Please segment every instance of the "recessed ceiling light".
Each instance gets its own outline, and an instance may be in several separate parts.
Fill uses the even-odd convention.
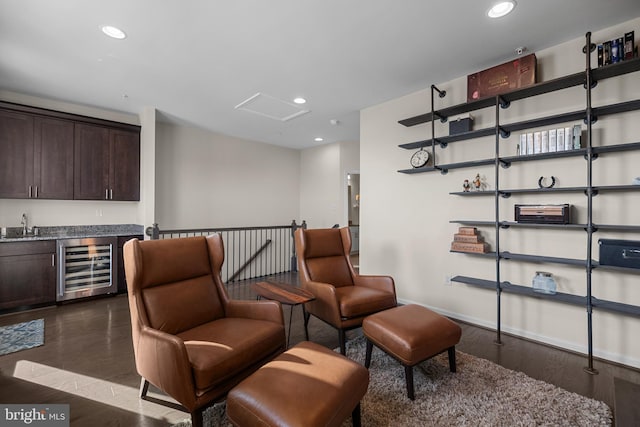
[[[324,139],[321,137],[316,137],[314,140],[317,142],[322,142]]]
[[[305,104],[307,102],[305,98],[299,97],[296,98],[292,101],[297,104]]]
[[[108,25],[100,26],[103,33],[110,37],[117,39],[122,39],[126,38],[126,34],[123,31],[116,27]]]
[[[498,18],[506,15],[512,11],[516,5],[515,1],[503,1],[495,4],[488,10],[487,15],[491,18]]]

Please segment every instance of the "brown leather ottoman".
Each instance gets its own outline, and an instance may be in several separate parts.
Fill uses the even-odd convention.
[[[454,322],[424,307],[412,304],[393,308],[369,316],[364,319],[362,326],[363,332],[367,339],[365,366],[369,368],[373,344],[398,360],[405,368],[406,385],[409,399],[414,400],[413,371],[414,366],[434,356],[447,350],[451,372],[456,372],[455,351],[455,345],[459,342],[461,335],[461,327]]]
[[[340,426],[351,413],[354,426],[360,426],[360,401],[367,391],[369,380],[368,370],[361,365],[320,345],[306,341],[291,348],[260,368],[230,391],[227,397],[227,417],[236,426]]]

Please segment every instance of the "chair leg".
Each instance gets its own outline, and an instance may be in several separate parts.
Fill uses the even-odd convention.
[[[339,338],[340,348],[341,354],[346,356],[346,335],[344,330],[342,329],[340,329],[338,330],[339,334]]]
[[[149,385],[149,383],[145,378],[141,377],[141,382],[139,392],[139,396],[141,399],[145,399],[148,391]]]
[[[456,363],[455,346],[453,346],[448,349],[448,357],[449,361],[450,371],[454,373],[456,372]]]
[[[310,315],[306,310],[304,306],[304,304],[302,304],[303,316],[304,322],[305,338],[308,342],[309,341],[308,326]]]
[[[352,413],[352,426],[355,427],[361,427],[361,408],[360,401],[355,408]]]
[[[203,416],[204,410],[202,409],[198,409],[191,413],[191,421],[192,427],[203,427]]]
[[[408,397],[410,400],[414,400],[415,396],[414,395],[413,372],[413,367],[411,366],[406,366],[405,364],[405,369],[406,385]]]
[[[372,352],[373,344],[370,340],[367,339],[366,344],[365,366],[368,369],[370,366]]]

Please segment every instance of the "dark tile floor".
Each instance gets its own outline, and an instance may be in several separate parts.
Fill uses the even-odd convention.
[[[135,371],[127,296],[122,295],[0,316],[0,326],[41,318],[45,318],[45,345],[0,357],[0,403],[66,403],[71,405],[71,425],[79,426],[166,426],[188,417],[185,413],[138,399],[139,377]],[[600,373],[594,376],[585,373],[586,357],[503,334],[503,346],[494,346],[495,332],[462,323],[463,333],[458,350],[494,361],[508,368],[521,371],[532,377],[557,385],[571,391],[606,402],[613,410],[614,404],[614,378],[618,377],[635,384],[640,384],[640,371],[619,365],[596,361],[595,366]],[[331,348],[338,347],[337,332],[313,317],[310,322],[310,339]],[[292,345],[304,339],[301,307],[294,307],[291,336]],[[246,282],[229,285],[230,295],[235,298],[250,299],[256,298]],[[296,283],[297,277],[285,275],[275,279]],[[362,332],[358,329],[348,333],[348,338],[353,338]],[[284,306],[285,320],[289,318],[289,307]],[[639,400],[627,397],[626,401],[635,402]]]

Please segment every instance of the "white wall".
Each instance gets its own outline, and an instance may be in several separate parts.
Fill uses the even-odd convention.
[[[309,228],[319,228],[332,227],[335,223],[345,227],[348,223],[346,186],[347,172],[357,172],[359,168],[359,142],[343,142],[324,145],[307,149],[301,152],[300,180],[300,218],[306,220]]]
[[[80,225],[125,224],[145,224],[145,217],[142,212],[147,208],[144,200],[149,200],[150,195],[142,196],[141,202],[97,201],[26,200],[20,199],[0,199],[0,225],[8,227],[19,227],[22,213],[26,213],[29,220],[29,225],[46,226]],[[138,116],[90,107],[41,98],[5,91],[0,91],[0,100],[75,114],[138,125],[141,123]],[[149,161],[145,157],[144,147],[149,147],[152,141],[141,139],[143,148],[142,157],[142,163]],[[146,119],[145,125],[154,126],[155,115]],[[148,181],[141,174],[141,186],[146,189]]]
[[[156,133],[156,220],[161,229],[182,228],[286,225],[295,219],[299,222],[299,195],[300,151],[230,137],[191,127],[158,123]]]
[[[368,274],[390,274],[394,276],[400,300],[429,306],[458,318],[495,328],[496,316],[496,296],[494,292],[459,284],[445,285],[445,277],[459,275],[495,279],[494,260],[449,252],[449,246],[458,225],[448,222],[455,219],[494,220],[494,199],[490,197],[463,198],[447,194],[462,190],[462,182],[479,174],[486,176],[492,190],[495,180],[493,166],[454,170],[445,175],[430,173],[413,175],[401,174],[397,170],[410,168],[409,159],[413,151],[402,150],[397,145],[431,137],[430,123],[409,128],[397,124],[399,120],[425,113],[425,105],[429,105],[430,90],[421,91],[361,111],[361,221],[360,270]],[[587,344],[586,308],[503,294],[502,324],[503,330],[585,353]],[[597,355],[640,368],[640,343],[637,339],[640,319],[594,310],[594,348]],[[580,231],[512,230],[501,231],[501,250],[551,256],[585,258],[586,233]],[[500,171],[501,188],[536,188],[539,176],[557,176],[559,186],[586,185],[586,161],[577,158],[521,163]],[[509,109],[501,111],[501,122],[508,123],[558,113],[585,109],[585,89],[577,87],[513,103]],[[528,286],[536,270],[551,271],[557,279],[560,292],[586,295],[585,270],[558,265],[503,262],[501,279]],[[581,52],[586,40],[581,38],[537,53],[539,82],[585,70],[585,59]],[[637,212],[640,207],[640,193],[612,193],[594,198],[594,223],[638,224]],[[593,271],[593,293],[597,298],[640,305],[640,280],[638,275]],[[594,184],[630,184],[633,177],[640,175],[640,152],[605,155],[594,162]],[[594,126],[593,146],[637,142],[640,132],[640,111],[600,119]],[[638,72],[624,77],[601,81],[592,93],[594,106],[640,98]],[[496,139],[490,137],[454,143],[437,152],[438,163],[493,158]],[[583,194],[560,194],[545,196],[529,195],[500,200],[501,220],[513,220],[513,204],[518,203],[570,203],[576,206],[577,222],[586,222],[586,198]],[[449,94],[443,99],[436,98],[437,108],[461,103],[466,101],[466,76],[447,82],[433,82]],[[640,18],[593,35],[592,42],[599,43],[640,27]],[[474,113],[476,129],[494,126],[495,111],[490,108]],[[600,232],[594,235],[593,258],[598,258],[597,239],[602,238],[638,239],[638,235]],[[499,142],[502,155],[515,155],[518,134]],[[495,249],[494,229],[482,227],[481,233]],[[448,125],[437,121],[436,135],[448,135]]]

